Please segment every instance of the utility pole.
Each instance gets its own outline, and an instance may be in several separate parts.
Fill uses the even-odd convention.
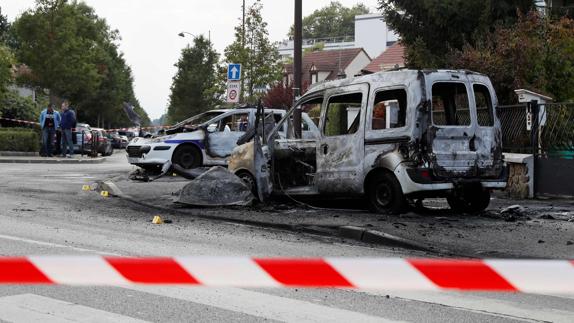
[[[293,88],[294,104],[301,94],[302,82],[301,83],[302,73],[302,0],[295,0],[294,42],[294,64],[293,68],[294,72],[294,86]],[[295,110],[293,117],[295,138],[302,138],[302,132],[301,125],[302,113],[301,108],[299,105]]]
[[[243,11],[242,18],[242,47],[245,47],[245,13],[246,9],[245,4],[245,0],[243,0],[242,11]]]

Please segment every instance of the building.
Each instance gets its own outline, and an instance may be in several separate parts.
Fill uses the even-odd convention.
[[[343,37],[311,39],[303,39],[303,49],[310,48],[318,44],[322,44],[324,51],[358,48],[363,48],[369,57],[377,57],[389,46],[396,42],[398,38],[397,34],[390,30],[380,14],[369,14],[365,15],[360,15],[355,17],[355,34]],[[278,44],[278,49],[282,58],[286,58],[293,57],[294,49],[294,44],[293,40],[284,40]]]
[[[385,51],[380,55],[372,60],[371,63],[362,69],[363,74],[369,74],[394,69],[401,68],[405,67],[405,48],[399,41],[391,46]]]
[[[327,50],[312,52],[303,56],[302,65],[302,79],[303,83],[307,82],[311,84],[327,80],[334,80],[340,78],[352,77],[361,74],[361,70],[371,62],[371,58],[363,48],[352,48],[350,49]],[[293,73],[293,64],[286,64],[284,70],[284,81],[288,84],[292,82],[294,78]]]

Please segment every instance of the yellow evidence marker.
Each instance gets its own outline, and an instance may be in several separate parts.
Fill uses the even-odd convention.
[[[153,224],[163,224],[163,221],[161,217],[159,216],[154,216],[153,220],[152,221]]]
[[[83,185],[82,188],[83,191],[91,191],[91,186],[89,185]]]
[[[107,191],[101,191],[101,193],[100,193],[102,197],[107,197],[105,198],[109,197],[109,192]]]

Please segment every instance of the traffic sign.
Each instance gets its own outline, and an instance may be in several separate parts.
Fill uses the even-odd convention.
[[[239,101],[240,94],[241,90],[241,85],[240,81],[228,81],[227,86],[227,100],[225,100],[229,103],[238,103]]]
[[[241,78],[241,64],[229,64],[228,67],[228,80],[231,81],[239,81]]]

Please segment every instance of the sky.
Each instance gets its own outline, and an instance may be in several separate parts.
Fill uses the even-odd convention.
[[[183,31],[198,35],[210,36],[217,51],[222,54],[225,47],[234,41],[234,27],[240,23],[242,0],[85,0],[85,2],[94,8],[99,16],[106,19],[111,28],[119,30],[121,36],[120,47],[132,69],[135,81],[135,90],[137,98],[152,119],[158,118],[166,111],[172,79],[176,72],[174,65],[177,61],[183,48],[192,41],[192,37],[180,38],[177,34]],[[285,39],[294,18],[294,1],[284,0],[263,0],[263,18],[267,22],[271,41],[279,41]],[[0,5],[3,15],[7,15],[11,22],[22,13],[34,5],[35,0],[1,0]],[[329,4],[332,0],[305,0],[303,4],[303,15],[307,15]],[[339,0],[344,6],[352,6],[358,3],[363,3],[375,13],[378,0]],[[246,0],[248,6],[255,0]]]

